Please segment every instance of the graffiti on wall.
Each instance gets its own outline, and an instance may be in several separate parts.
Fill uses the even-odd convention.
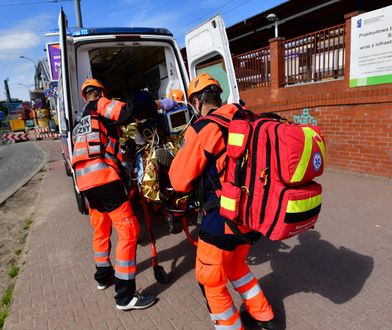
[[[302,114],[300,115],[294,115],[293,118],[295,123],[300,124],[306,124],[314,126],[317,126],[318,124],[317,120],[312,117],[309,112],[309,110],[308,108],[304,108]]]

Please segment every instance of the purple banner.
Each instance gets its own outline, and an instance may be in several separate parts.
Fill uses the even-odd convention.
[[[58,80],[58,72],[59,68],[61,65],[61,53],[60,46],[57,42],[52,44],[47,44],[47,51],[49,63],[50,64],[51,78],[54,82]]]

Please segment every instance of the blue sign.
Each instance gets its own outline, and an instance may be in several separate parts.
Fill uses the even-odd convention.
[[[5,115],[3,111],[0,111],[0,121],[4,121],[5,119]]]

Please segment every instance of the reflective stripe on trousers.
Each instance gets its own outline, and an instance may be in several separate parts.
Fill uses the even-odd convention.
[[[130,280],[135,278],[136,272],[136,264],[135,260],[120,260],[116,259],[116,264],[115,277],[116,277],[123,280]],[[123,272],[118,269],[124,269],[127,271]]]
[[[101,252],[94,251],[95,262],[97,267],[107,267],[111,266],[110,258],[110,254],[109,251]],[[101,261],[104,260],[106,261]]]
[[[109,213],[108,213],[118,234],[118,238],[116,250],[115,277],[124,280],[131,280],[135,279],[136,271],[136,252],[137,238],[139,231],[139,224],[137,219],[133,212],[129,201],[125,201],[120,207]]]
[[[111,223],[110,219],[106,213],[102,213],[94,209],[90,209],[90,220],[92,225],[94,229],[93,238],[93,246],[95,263],[97,267],[104,267],[111,266],[110,257],[110,243]]]
[[[273,315],[272,309],[264,295],[264,294],[259,285],[257,278],[249,271],[249,272],[237,279],[236,280],[232,279],[230,280],[232,284],[234,289],[239,293],[244,303],[246,308],[253,318],[258,320],[267,321],[273,318],[274,314]]]
[[[234,304],[226,285],[229,279],[236,290],[242,297],[246,308],[250,315],[256,319],[266,321],[272,319],[274,316],[272,309],[258,284],[258,281],[250,271],[249,267],[246,263],[246,259],[248,255],[250,246],[245,244],[239,245],[232,251],[222,250],[212,244],[206,242],[199,238],[197,250],[196,265],[196,277],[201,287],[211,313],[216,316],[222,313],[228,313]],[[237,319],[233,318],[228,322],[214,321],[216,329],[224,329],[216,326],[236,326]]]
[[[251,299],[256,296],[261,292],[261,289],[257,282],[257,280],[251,272],[250,272],[239,279],[232,282],[233,287],[240,293],[241,297],[243,300],[247,300]],[[252,282],[253,281],[254,282],[252,286],[247,290],[242,292],[238,290],[242,287],[243,287]]]
[[[217,330],[234,330],[243,329],[242,327],[242,323],[238,313],[234,305],[230,306],[226,311],[216,314],[214,314],[210,313],[211,320],[213,321],[214,327]]]
[[[131,208],[129,201],[125,201],[120,207],[109,213],[105,212],[102,213],[94,209],[90,209],[91,222],[94,228],[93,245],[95,259],[96,265],[102,267],[111,265],[110,260],[110,239],[112,222],[118,234],[116,250],[115,277],[124,280],[134,280],[136,273],[136,248],[137,238],[139,231],[139,224]]]

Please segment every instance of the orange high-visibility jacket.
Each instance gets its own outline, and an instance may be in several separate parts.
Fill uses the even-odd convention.
[[[205,198],[204,202],[208,203],[212,200],[216,200],[220,195],[220,191],[215,191],[214,187],[220,189],[225,177],[226,155],[226,142],[221,129],[218,124],[208,119],[201,118],[186,130],[185,135],[185,141],[183,146],[177,154],[172,163],[169,172],[170,182],[175,191],[182,192],[187,192],[197,189],[196,184],[200,178],[204,182]],[[226,237],[233,234],[219,213],[219,206],[206,211],[203,218],[200,232],[211,234],[215,237]],[[233,104],[227,104],[217,109],[210,113],[224,117],[231,120],[235,112],[239,109]],[[239,226],[240,230],[245,233],[250,231],[248,227]],[[208,240],[209,243],[216,244],[215,240]],[[210,181],[214,181],[214,186]]]
[[[112,100],[103,97],[96,101],[89,102],[84,109],[83,114],[80,120],[73,130],[73,137],[74,145],[72,165],[75,170],[76,178],[76,182],[79,190],[82,191],[121,179],[119,175],[122,158],[119,141],[120,135],[120,131],[118,125],[112,125],[120,119],[122,112],[126,111],[125,103]]]

